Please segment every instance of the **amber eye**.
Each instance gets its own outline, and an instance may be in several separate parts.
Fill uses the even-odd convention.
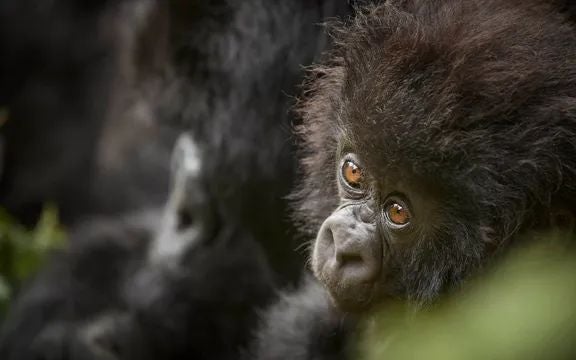
[[[398,226],[402,226],[407,224],[410,222],[411,216],[410,212],[407,207],[397,202],[392,202],[386,209],[386,216],[389,221],[393,224]]]
[[[342,166],[342,175],[346,183],[350,186],[357,189],[361,187],[361,185],[363,178],[362,170],[354,161],[350,160],[345,160]]]

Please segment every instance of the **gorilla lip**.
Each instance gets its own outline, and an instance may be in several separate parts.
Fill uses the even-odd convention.
[[[362,283],[357,283],[353,285],[335,287],[331,287],[328,291],[333,301],[341,310],[349,312],[362,312],[368,310],[374,301],[375,289],[376,282],[366,282]]]

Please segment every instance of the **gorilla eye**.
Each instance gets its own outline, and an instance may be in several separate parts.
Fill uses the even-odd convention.
[[[346,183],[351,187],[358,190],[361,186],[363,178],[362,169],[354,161],[350,160],[345,160],[342,166],[341,172],[342,176]]]
[[[409,223],[411,218],[411,214],[408,208],[404,204],[394,201],[387,206],[385,210],[386,219],[392,224],[396,226],[403,226]]]

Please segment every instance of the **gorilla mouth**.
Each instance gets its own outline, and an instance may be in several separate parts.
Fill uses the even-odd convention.
[[[331,285],[325,283],[329,293],[336,306],[343,311],[348,312],[363,312],[369,310],[375,302],[376,299],[375,282],[365,282],[363,283],[351,283],[343,284],[343,283]]]
[[[367,262],[361,257],[349,255],[343,256],[322,256],[319,251],[314,254],[313,269],[317,278],[324,286],[330,295],[336,307],[345,312],[362,312],[368,310],[376,301],[377,290],[380,271],[374,271],[374,268],[365,266]]]

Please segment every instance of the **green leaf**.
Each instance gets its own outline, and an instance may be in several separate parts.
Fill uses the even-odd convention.
[[[36,249],[42,252],[49,250],[63,247],[65,243],[65,233],[59,223],[58,212],[56,208],[52,203],[45,206],[40,219],[35,228],[33,234],[33,244]]]
[[[562,249],[540,247],[518,254],[502,264],[497,270],[477,281],[459,295],[445,301],[436,308],[407,316],[404,308],[385,307],[367,331],[363,349],[364,360],[388,359],[431,359],[454,360],[467,359],[474,360],[543,359],[574,358],[576,338],[576,282],[573,277],[576,272],[576,256]]]
[[[4,210],[0,208],[0,276],[2,281],[0,299],[0,307],[6,307],[11,296],[20,285],[40,268],[51,251],[62,247],[66,244],[66,237],[65,232],[59,223],[58,212],[54,205],[46,205],[36,226],[31,230],[27,229],[19,223]]]

